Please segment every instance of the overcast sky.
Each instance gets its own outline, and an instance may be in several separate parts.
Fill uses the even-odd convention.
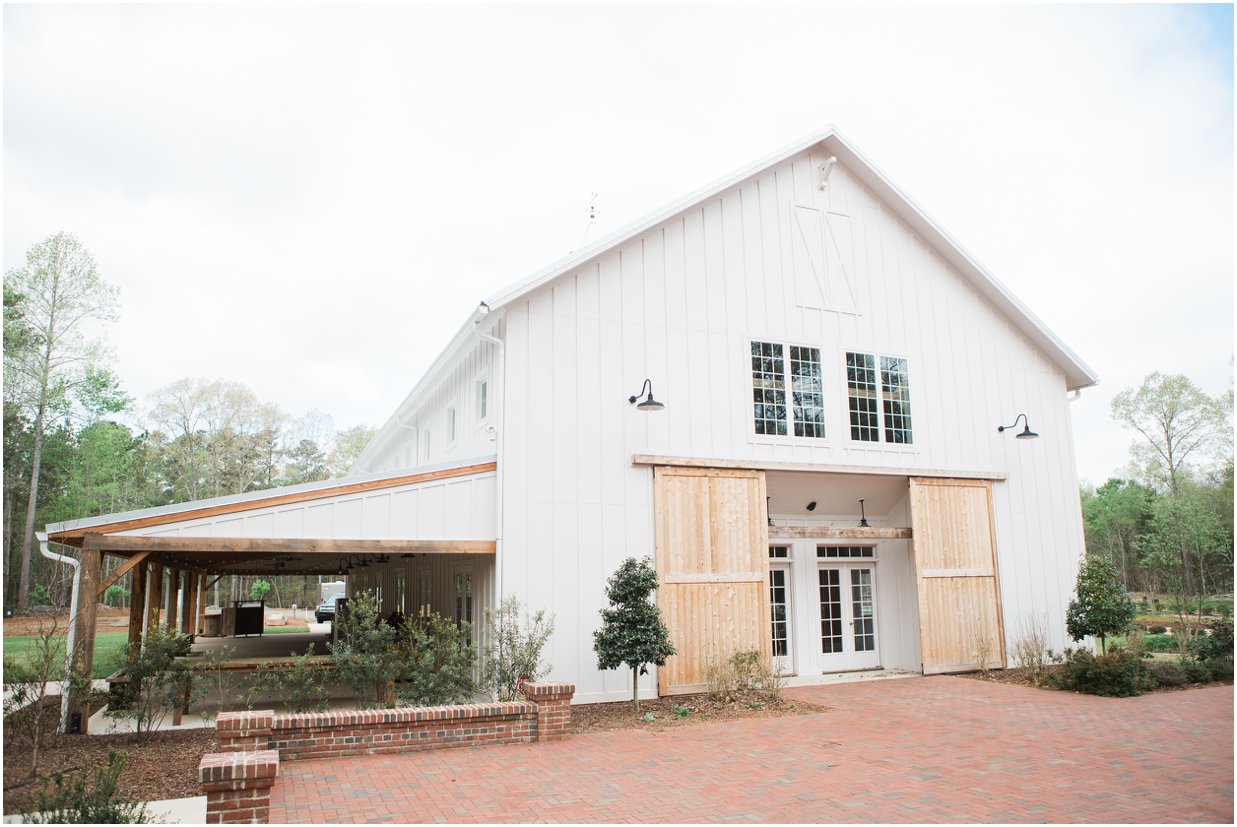
[[[1101,374],[1101,384],[1073,403],[1080,475],[1097,484],[1124,465],[1131,437],[1109,419],[1110,398],[1151,371],[1183,372],[1212,394],[1231,388],[1233,339],[1233,15],[1229,6],[454,6],[6,6],[4,10],[4,267],[19,266],[29,245],[61,229],[76,233],[121,292],[122,318],[110,333],[125,388],[139,398],[182,376],[239,380],[295,416],[319,408],[342,426],[383,423],[481,298],[563,256],[582,239],[591,191],[600,193],[594,239],[827,124],[835,124]]]

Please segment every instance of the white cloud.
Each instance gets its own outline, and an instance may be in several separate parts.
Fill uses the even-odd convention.
[[[1101,6],[417,6],[9,6],[5,8],[5,267],[18,264],[27,245],[61,228],[76,231],[123,293],[123,320],[113,336],[126,386],[139,397],[182,375],[224,376],[243,382],[294,414],[322,407],[341,425],[384,422],[478,299],[566,254],[583,232],[589,191],[601,192],[600,235],[827,123],[836,123],[1103,375],[1103,384],[1074,403],[1080,474],[1097,482],[1123,464],[1128,440],[1107,417],[1110,396],[1154,369],[1187,373],[1213,393],[1230,387],[1232,345],[1232,11],[1227,7]]]

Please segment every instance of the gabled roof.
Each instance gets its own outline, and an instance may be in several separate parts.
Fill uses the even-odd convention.
[[[590,261],[690,209],[820,143],[951,266],[998,309],[1033,343],[1064,371],[1069,391],[1097,384],[1098,376],[1006,287],[893,182],[831,125],[669,205],[661,210],[602,238],[587,247],[492,295],[485,303],[493,310],[497,310],[582,267]]]
[[[1076,390],[1096,385],[1099,376],[1004,285],[841,134],[832,126],[794,143],[695,192],[642,219],[616,231],[487,297],[484,302],[490,312],[499,310],[562,277],[572,274],[598,257],[690,209],[820,143],[928,245],[1001,312],[1011,323],[1065,373],[1067,390]],[[470,344],[486,314],[479,309],[473,312],[364,451],[353,468],[360,468],[391,436],[393,426],[407,406],[432,385],[442,371],[451,366],[461,350]]]

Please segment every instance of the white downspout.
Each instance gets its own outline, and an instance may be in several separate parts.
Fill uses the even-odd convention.
[[[478,330],[478,338],[496,347],[498,356],[498,365],[495,371],[496,385],[496,392],[499,402],[497,409],[497,427],[493,426],[496,444],[495,448],[497,469],[496,476],[496,570],[495,574],[497,603],[493,608],[497,609],[503,598],[503,573],[505,558],[503,552],[504,523],[503,518],[505,505],[504,496],[504,479],[505,475],[504,448],[505,441],[503,431],[505,424],[505,342],[501,339]],[[481,305],[483,314],[489,312],[488,306],[483,301]],[[481,318],[476,322],[480,326]]]
[[[79,560],[50,551],[46,531],[35,532],[41,552],[46,558],[72,566],[74,570],[71,598],[69,627],[66,643],[66,679],[62,692],[60,732],[66,734],[68,727],[70,696],[70,688],[72,684],[72,665],[75,642],[76,620],[78,609],[81,571]]]

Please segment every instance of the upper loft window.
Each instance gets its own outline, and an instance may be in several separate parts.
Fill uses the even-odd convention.
[[[477,415],[478,421],[482,422],[487,418],[488,410],[488,379],[478,380],[476,387],[476,395]]]
[[[911,411],[907,362],[903,357],[879,356],[880,373],[878,383],[876,355],[848,352],[846,358],[849,411],[852,440],[877,442],[883,440],[888,443],[912,445]]]
[[[446,417],[447,441],[449,445],[455,443],[456,439],[456,422],[457,418],[455,405],[452,405],[447,408]]]
[[[753,341],[751,345],[751,364],[753,387],[753,408],[755,432],[761,435],[786,436],[793,430],[793,435],[798,437],[825,438],[825,433],[820,351],[816,348],[767,342]]]

